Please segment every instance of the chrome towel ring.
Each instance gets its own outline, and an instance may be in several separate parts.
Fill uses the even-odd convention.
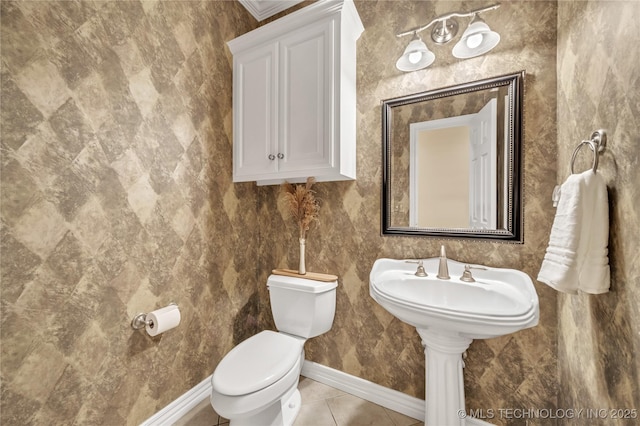
[[[584,140],[574,149],[571,160],[570,166],[571,174],[574,174],[574,163],[578,152],[583,145],[588,145],[591,150],[594,154],[592,167],[592,171],[595,173],[597,170],[599,159],[599,155],[605,148],[607,141],[607,134],[605,129],[600,129],[593,132],[589,140]]]

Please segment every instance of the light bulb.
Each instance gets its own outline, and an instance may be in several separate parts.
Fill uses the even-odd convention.
[[[483,34],[481,33],[477,33],[467,37],[466,42],[467,47],[471,49],[477,48],[482,42],[483,40]]]
[[[413,52],[409,54],[408,58],[409,62],[413,64],[417,64],[421,60],[422,56],[422,53],[420,52]]]

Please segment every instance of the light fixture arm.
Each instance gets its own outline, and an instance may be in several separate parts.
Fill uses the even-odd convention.
[[[493,4],[495,5],[488,6],[467,12],[453,12],[442,15],[434,19],[426,25],[412,29],[395,35],[398,37],[401,37],[413,34],[416,34],[425,30],[432,26],[433,24],[441,22],[446,23],[446,21],[452,18],[459,17],[466,17],[473,16],[480,13],[496,9],[500,7],[500,3]]]

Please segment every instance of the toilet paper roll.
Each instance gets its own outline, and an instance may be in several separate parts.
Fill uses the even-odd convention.
[[[177,305],[171,305],[151,312],[146,315],[146,319],[148,323],[146,326],[146,332],[151,336],[156,336],[179,325],[181,318],[179,309]]]

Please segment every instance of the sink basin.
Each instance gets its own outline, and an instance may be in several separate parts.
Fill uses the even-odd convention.
[[[422,261],[428,277],[415,276],[417,265],[406,260],[376,259],[370,274],[370,295],[387,311],[402,321],[416,327],[425,348],[426,384],[425,421],[427,425],[455,425],[464,426],[467,422],[466,416],[461,416],[465,411],[462,355],[474,339],[494,338],[538,325],[539,303],[531,278],[519,270],[495,268],[471,269],[475,282],[467,282],[460,280],[466,266],[462,263],[448,259],[449,280],[437,279],[439,257]]]
[[[472,339],[495,337],[537,325],[539,315],[538,298],[531,280],[528,275],[520,271],[510,269],[488,268],[484,270],[472,269],[476,282],[469,283],[460,280],[464,270],[464,264],[453,260],[448,260],[450,280],[443,280],[436,278],[439,258],[424,260],[424,266],[428,273],[428,277],[415,277],[416,265],[403,260],[379,259],[375,262],[370,275],[370,295],[384,308],[399,319],[419,329],[435,328],[468,337]]]

